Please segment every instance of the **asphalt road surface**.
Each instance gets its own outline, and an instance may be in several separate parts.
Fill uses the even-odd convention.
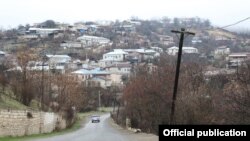
[[[136,133],[130,132],[121,128],[115,124],[114,123],[111,119],[109,114],[105,114],[100,117],[101,122],[97,123],[91,123],[91,119],[89,118],[87,123],[86,123],[84,127],[74,132],[48,138],[38,139],[34,141],[157,141],[158,137],[154,135],[152,135],[141,133]]]

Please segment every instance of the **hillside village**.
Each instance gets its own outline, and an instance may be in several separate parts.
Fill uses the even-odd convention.
[[[36,24],[32,26],[28,25],[24,26],[20,25],[17,29],[9,30],[1,32],[1,56],[11,56],[15,58],[16,48],[23,46],[27,46],[35,51],[36,54],[45,61],[29,61],[29,70],[41,71],[42,70],[46,71],[53,70],[60,73],[73,75],[78,81],[105,88],[115,85],[122,86],[123,84],[122,78],[128,77],[136,66],[142,64],[152,66],[155,60],[161,56],[170,56],[175,57],[178,52],[178,38],[172,33],[170,33],[171,28],[177,28],[182,26],[182,24],[193,24],[195,28],[191,28],[188,30],[196,32],[196,36],[188,38],[183,48],[183,53],[186,54],[186,59],[191,58],[201,61],[205,61],[209,68],[213,67],[216,72],[222,69],[234,69],[246,59],[249,59],[249,51],[250,39],[215,27],[212,27],[208,21],[197,18],[192,18],[188,19],[174,19],[173,21],[166,19],[155,21],[132,20],[111,22],[80,22],[72,25],[63,23],[57,23],[51,20]],[[18,64],[13,61],[18,69]]]
[[[30,106],[35,103],[39,110],[56,112],[67,111],[68,117],[72,118],[72,110],[81,111],[90,111],[102,106],[112,106],[118,122],[122,124],[128,116],[134,122],[134,126],[148,132],[156,133],[159,123],[164,122],[168,115],[161,114],[160,110],[170,107],[168,101],[171,97],[172,91],[172,85],[178,51],[179,37],[170,30],[184,27],[189,31],[195,32],[195,36],[186,36],[183,48],[179,103],[183,106],[176,107],[184,111],[176,119],[183,123],[210,123],[249,123],[249,118],[242,120],[236,119],[228,119],[223,116],[217,116],[218,113],[222,114],[235,113],[226,111],[223,106],[217,100],[227,92],[241,92],[245,87],[239,88],[244,83],[249,81],[243,81],[242,75],[246,75],[247,69],[244,69],[250,59],[250,36],[246,34],[236,33],[212,25],[209,20],[198,18],[177,18],[171,19],[166,17],[158,20],[141,20],[137,18],[121,21],[78,22],[73,24],[61,23],[50,20],[30,25],[21,25],[13,29],[0,30],[0,83],[1,87],[0,102],[3,96],[9,97],[18,101],[26,106]],[[188,108],[196,106],[200,108],[192,114]],[[156,122],[148,114],[158,114]],[[11,109],[14,107],[4,106],[0,108]],[[141,121],[137,120],[142,117],[146,118]],[[144,107],[148,108],[146,114]],[[159,103],[154,105],[148,103]],[[188,117],[186,120],[181,117]],[[194,101],[198,99],[199,103]]]

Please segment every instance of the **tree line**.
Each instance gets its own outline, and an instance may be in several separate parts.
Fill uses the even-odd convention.
[[[176,104],[176,111],[174,117],[174,124],[250,124],[250,110],[249,112],[250,104],[250,62],[246,62],[245,65],[240,68],[237,73],[229,75],[223,74],[208,77],[204,75],[204,68],[202,64],[186,62],[182,64],[181,68],[179,86]],[[146,66],[139,67],[129,81],[124,90],[123,99],[124,107],[123,121],[127,118],[131,119],[131,123],[132,127],[141,129],[146,132],[158,133],[158,124],[169,124],[174,80],[175,68],[175,64],[166,58],[162,57],[154,69],[150,69]]]

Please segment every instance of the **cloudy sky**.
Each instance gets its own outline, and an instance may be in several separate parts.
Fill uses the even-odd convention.
[[[238,21],[245,18],[250,17],[250,0],[1,0],[0,17],[0,27],[7,28],[16,26],[20,24],[30,24],[44,21],[50,19],[60,22],[72,23],[80,21],[97,20],[124,20],[128,19],[132,16],[136,16],[143,19],[154,19],[166,16],[171,18],[176,17],[193,17],[197,16],[210,19],[213,24],[219,26],[227,25]],[[250,21],[248,21],[237,25],[240,27],[246,27],[250,28]]]

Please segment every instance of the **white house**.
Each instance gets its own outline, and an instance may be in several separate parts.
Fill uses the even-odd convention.
[[[60,47],[63,47],[64,49],[69,48],[78,48],[78,49],[83,47],[82,43],[80,42],[64,41],[60,44]]]
[[[42,61],[36,61],[38,62],[30,61],[29,64],[29,68],[27,69],[39,71],[45,70],[44,71],[54,70],[61,73],[65,73],[66,68],[70,62],[72,58],[67,55],[46,55],[46,60]]]
[[[223,46],[216,48],[214,52],[216,58],[217,57],[224,56],[225,55],[229,55],[230,53],[230,48],[227,48],[226,46]]]
[[[186,54],[194,53],[198,53],[198,49],[193,47],[183,47],[182,50],[183,53],[188,53]],[[172,47],[171,47],[167,49],[167,53],[170,55],[177,55],[179,50],[179,47],[174,46]]]
[[[61,70],[63,74],[65,71],[65,66],[70,62],[71,58],[70,56],[66,55],[46,55],[47,59],[48,57],[48,61],[47,61],[49,66],[50,66],[51,69]]]
[[[137,49],[137,52],[141,54],[142,56],[142,60],[146,60],[155,58],[156,57],[160,56],[160,53],[152,49]]]
[[[61,29],[53,28],[29,28],[29,29],[28,33],[33,34],[40,35],[42,37],[46,37],[50,35],[51,34],[55,34],[61,31]]]
[[[145,48],[139,49],[125,49],[122,51],[128,52],[127,58],[136,58],[139,62],[143,60],[152,59],[161,55],[160,54],[159,52],[162,51],[161,48],[156,47],[152,47],[152,49],[143,49]],[[159,51],[156,51],[157,50]]]
[[[0,57],[2,57],[6,55],[6,53],[2,51],[0,51]]]
[[[73,75],[75,75],[78,81],[85,81],[94,77],[100,77],[100,76],[108,78],[107,77],[111,74],[103,69],[99,68],[91,68],[89,69],[82,69],[72,72]]]
[[[197,36],[193,37],[192,42],[192,44],[201,43],[202,43],[202,39],[201,41],[200,37],[195,37]]]
[[[160,53],[164,52],[163,51],[163,49],[159,47],[150,47],[151,49]]]
[[[111,86],[112,84],[112,83],[111,79],[101,76],[95,76],[97,77],[93,77],[87,80],[86,83],[88,86],[95,87],[101,87],[105,89],[106,88]]]
[[[228,67],[231,68],[235,68],[242,64],[243,62],[250,59],[250,53],[246,52],[241,52],[243,53],[233,53],[229,54],[227,59],[228,61]]]
[[[170,45],[174,44],[174,42],[173,37],[166,35],[158,35],[159,39],[160,37],[160,42],[165,45]]]
[[[117,63],[110,66],[105,67],[106,71],[110,72],[111,73],[124,74],[128,74],[132,71],[131,70],[132,65],[130,63],[126,62],[124,63]]]
[[[125,61],[125,59],[128,54],[128,53],[124,51],[121,49],[114,49],[114,51],[107,53],[103,55],[103,60],[108,60],[119,61],[117,62],[121,61]]]
[[[103,37],[91,36],[83,35],[85,36],[78,37],[77,40],[80,41],[87,46],[100,45],[110,45],[111,43],[112,42],[108,39]]]

